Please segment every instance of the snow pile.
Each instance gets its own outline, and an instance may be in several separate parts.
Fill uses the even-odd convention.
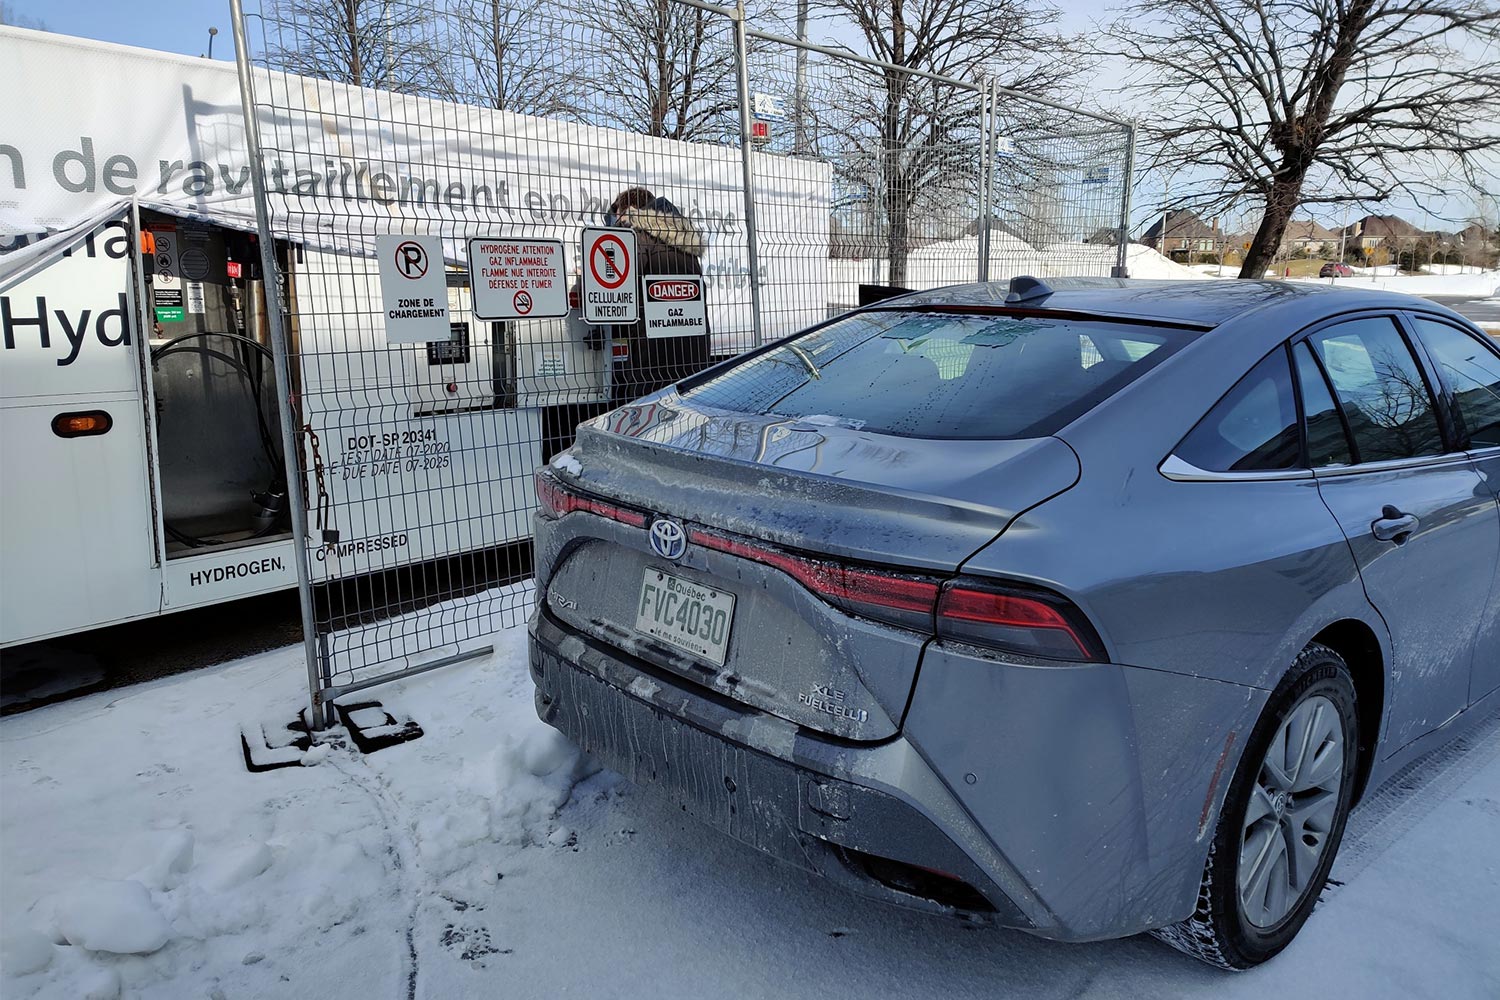
[[[466,997],[818,996],[827,999],[994,996],[997,982],[1016,995],[1129,1000],[1144,996],[1247,998],[1267,995],[1493,998],[1500,968],[1493,930],[1500,920],[1500,721],[1493,721],[1460,752],[1393,780],[1356,814],[1330,890],[1298,942],[1270,966],[1246,976],[1224,977],[1146,938],[1072,947],[904,911],[848,894],[742,847],[595,768],[534,715],[523,628],[488,636],[496,652],[361,694],[422,723],[424,737],[362,757],[337,732],[320,744],[323,765],[247,774],[238,742],[240,718],[291,719],[303,702],[300,647],[0,719],[0,996],[71,1000],[92,997]]]
[[[0,972],[11,977],[24,977],[45,969],[53,961],[54,943],[50,938],[28,925],[7,921],[7,925],[0,932]]]
[[[1140,244],[1131,243],[1128,249],[1128,268],[1131,278],[1156,279],[1193,280],[1216,277],[1216,274],[1207,274],[1196,268],[1181,264],[1161,254],[1153,248]],[[1226,272],[1227,276],[1234,277],[1233,273]]]
[[[1483,273],[1483,269],[1476,265],[1452,264],[1433,263],[1428,265],[1423,265],[1420,270],[1427,273],[1437,275],[1459,275]]]
[[[1389,268],[1359,269],[1354,277],[1335,279],[1340,287],[1376,289],[1428,297],[1481,298],[1500,297],[1500,270],[1476,271],[1471,269],[1466,273],[1416,274],[1391,274]],[[1314,278],[1291,278],[1292,281],[1328,284],[1330,279]]]
[[[54,901],[55,943],[75,945],[87,950],[123,954],[147,954],[162,948],[171,937],[171,928],[143,884],[134,880],[95,880],[78,886]]]

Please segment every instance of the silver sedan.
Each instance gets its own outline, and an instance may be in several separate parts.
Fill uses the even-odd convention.
[[[1441,307],[1399,295],[1284,283],[1019,280],[897,297],[766,346],[581,426],[576,445],[537,474],[536,609],[530,629],[538,714],[620,773],[751,846],[870,895],[1075,942],[1151,931],[1178,948],[1223,967],[1251,967],[1282,950],[1312,913],[1353,805],[1388,776],[1500,703],[1500,351],[1471,324]]]

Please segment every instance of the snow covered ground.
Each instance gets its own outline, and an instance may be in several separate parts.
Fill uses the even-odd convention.
[[[424,726],[424,738],[363,757],[339,741],[315,752],[316,765],[249,774],[237,743],[241,722],[289,720],[302,702],[300,649],[290,649],[0,719],[0,997],[13,998],[486,997],[1083,997],[1087,998],[1304,996],[1492,998],[1500,986],[1500,716],[1394,779],[1356,814],[1324,902],[1292,949],[1265,968],[1234,977],[1216,973],[1146,938],[1073,947],[897,910],[852,896],[742,848],[587,765],[533,715],[522,628],[497,634],[494,655],[421,675],[374,693]]]
[[[1292,281],[1327,284],[1331,281],[1342,287],[1379,289],[1429,297],[1486,298],[1500,295],[1500,270],[1479,271],[1471,269],[1466,272],[1391,275],[1389,267],[1369,269],[1357,268],[1353,277],[1333,279],[1307,278],[1293,278]]]

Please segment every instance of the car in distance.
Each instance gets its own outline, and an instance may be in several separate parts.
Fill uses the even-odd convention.
[[[1345,277],[1352,276],[1354,272],[1351,266],[1341,262],[1328,262],[1323,265],[1319,272],[1319,277],[1327,278],[1336,277]]]
[[[1309,916],[1332,864],[1351,808],[1371,787],[1500,703],[1500,354],[1476,328],[1438,305],[1397,294],[1279,283],[1025,279],[903,295],[784,338],[582,425],[575,446],[537,473],[536,594],[529,648],[539,716],[612,768],[745,843],[865,893],[913,907],[972,915],[1054,939],[1081,941],[1149,932],[1221,967],[1251,967],[1281,951]]]

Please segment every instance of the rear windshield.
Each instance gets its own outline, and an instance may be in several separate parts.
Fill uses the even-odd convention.
[[[796,417],[901,436],[950,439],[1007,439],[1050,435],[1138,377],[1197,335],[1196,331],[1058,317],[1009,316],[889,310],[861,313],[791,338],[711,376],[688,381],[679,390],[687,401],[727,410]]]

